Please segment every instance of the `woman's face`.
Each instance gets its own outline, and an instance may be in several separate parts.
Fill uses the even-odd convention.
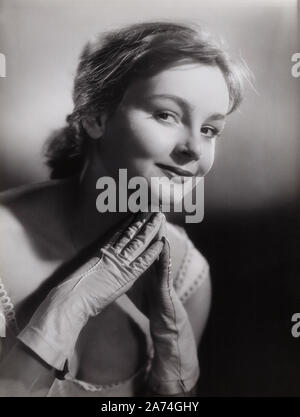
[[[193,63],[173,66],[158,73],[150,78],[138,79],[129,86],[121,102],[112,117],[105,122],[103,137],[99,141],[99,152],[97,156],[101,161],[109,175],[118,178],[119,168],[126,168],[128,177],[140,176],[145,178],[150,186],[152,177],[166,177],[170,180],[163,186],[162,193],[170,195],[171,203],[180,200],[183,196],[181,181],[184,181],[185,191],[188,187],[192,188],[195,183],[191,177],[206,175],[213,165],[215,150],[215,142],[217,137],[223,130],[226,116],[229,106],[229,91],[221,71],[218,67]],[[151,192],[158,195],[159,190],[154,187]],[[170,181],[174,185],[169,187]],[[169,192],[172,187],[172,196]]]

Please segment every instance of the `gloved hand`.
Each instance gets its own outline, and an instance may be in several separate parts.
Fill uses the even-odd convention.
[[[164,395],[185,394],[194,388],[199,377],[199,367],[196,343],[193,332],[187,313],[177,295],[173,287],[170,271],[170,250],[169,243],[166,238],[162,238],[164,241],[164,247],[155,265],[157,273],[152,277],[155,278],[151,284],[151,289],[148,293],[149,301],[149,309],[150,329],[154,347],[154,356],[148,382],[151,394]]]
[[[150,266],[157,258],[163,246],[162,240],[158,240],[158,233],[164,217],[161,213],[149,214],[142,213],[137,216],[137,220],[122,232],[117,232],[109,242],[99,251],[99,255],[92,258],[78,270],[51,291],[36,311],[28,324],[18,337],[19,339],[47,363],[58,370],[63,370],[67,359],[71,357],[80,332],[90,317],[97,315],[109,304],[126,292],[134,283]]]

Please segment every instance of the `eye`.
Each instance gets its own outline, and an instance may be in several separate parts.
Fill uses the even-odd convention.
[[[211,126],[203,126],[201,129],[201,133],[206,137],[210,138],[214,138],[220,135],[221,132],[216,128]]]
[[[156,112],[155,117],[159,120],[165,122],[171,123],[173,122],[177,122],[178,120],[178,116],[173,113],[171,113],[167,111],[162,111],[157,113]]]

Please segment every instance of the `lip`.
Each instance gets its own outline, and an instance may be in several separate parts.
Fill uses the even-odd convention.
[[[193,177],[196,175],[191,172],[177,167],[157,163],[156,166],[157,166],[166,173],[169,178],[173,178],[174,176],[187,177]]]

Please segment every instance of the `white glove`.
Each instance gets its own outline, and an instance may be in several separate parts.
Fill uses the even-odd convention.
[[[134,283],[150,266],[157,258],[162,249],[163,243],[156,236],[165,217],[160,213],[150,214],[143,213],[138,215],[137,220],[123,232],[117,232],[109,242],[99,251],[99,255],[92,258],[78,270],[51,291],[36,311],[28,324],[18,337],[27,346],[51,366],[59,370],[63,370],[66,362],[72,355],[80,332],[90,317],[97,315],[109,304],[126,292]]]
[[[164,395],[184,394],[190,391],[196,384],[199,377],[199,365],[197,351],[197,347],[192,328],[187,314],[173,287],[170,271],[170,249],[168,241],[164,238],[162,238],[165,242],[164,247],[159,257],[159,261],[155,265],[156,269],[155,280],[151,284],[149,308],[150,329],[154,347],[154,356],[148,382],[150,391],[155,394]]]

